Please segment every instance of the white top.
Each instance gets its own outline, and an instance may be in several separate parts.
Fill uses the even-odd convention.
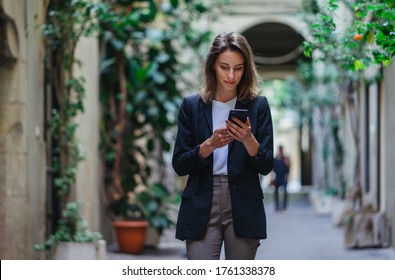
[[[226,126],[225,120],[227,120],[228,116],[230,110],[235,108],[236,101],[238,100],[236,96],[235,98],[225,103],[214,100],[212,102],[212,111],[213,131],[219,128],[222,128]],[[214,150],[213,155],[213,175],[228,175],[227,169],[228,145],[225,146]]]

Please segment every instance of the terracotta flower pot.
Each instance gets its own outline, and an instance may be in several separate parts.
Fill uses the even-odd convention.
[[[146,221],[113,221],[112,224],[115,230],[119,248],[122,252],[126,253],[135,254],[139,254],[142,252],[146,234],[146,230],[150,224]]]

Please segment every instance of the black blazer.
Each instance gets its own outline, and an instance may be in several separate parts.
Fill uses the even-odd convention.
[[[179,176],[189,175],[186,186],[182,194],[182,201],[180,207],[176,229],[176,238],[182,240],[188,239],[195,240],[202,239],[205,234],[210,212],[213,193],[213,154],[204,160],[198,155],[200,144],[210,137],[213,133],[212,124],[212,105],[204,103],[198,94],[185,98],[180,108],[178,118],[178,131],[173,154],[172,164],[175,171]],[[273,168],[273,135],[271,114],[269,105],[265,97],[260,96],[250,102],[244,103],[237,101],[235,108],[244,108],[249,110],[249,114],[252,132],[259,143],[258,156],[250,157],[241,142],[234,140],[228,146],[228,175],[234,227],[235,231],[238,236],[246,238],[266,239],[266,219],[263,201],[263,195],[258,174],[267,175]]]

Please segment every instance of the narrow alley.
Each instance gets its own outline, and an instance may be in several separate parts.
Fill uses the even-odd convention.
[[[310,204],[309,198],[307,194],[304,195],[296,195],[290,200],[288,212],[278,213],[275,212],[272,197],[266,194],[265,203],[267,216],[268,230],[268,239],[262,241],[256,257],[257,260],[388,260],[395,259],[395,250],[391,248],[347,249],[344,244],[343,239],[343,228],[332,225],[330,216],[320,216],[315,214]],[[107,258],[111,260],[125,260],[129,259],[150,260],[166,260],[186,259],[184,243],[175,239],[173,231],[169,231],[162,238],[161,245],[157,248],[148,248],[140,255],[135,255],[125,254],[117,252],[116,246],[108,246]]]

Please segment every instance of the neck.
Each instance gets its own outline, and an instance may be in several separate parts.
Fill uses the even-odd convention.
[[[222,102],[224,103],[229,101],[236,97],[237,95],[236,91],[226,92],[228,91],[217,91],[214,99],[220,102]]]

